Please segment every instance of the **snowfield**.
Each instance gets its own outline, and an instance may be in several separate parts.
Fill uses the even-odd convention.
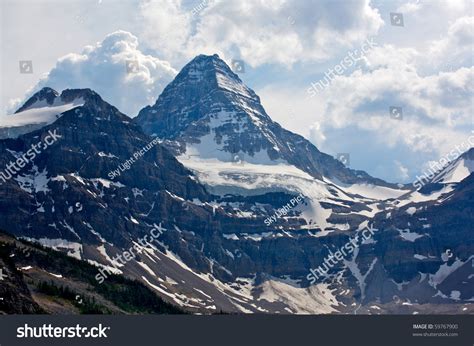
[[[64,104],[59,102],[56,102],[51,105],[34,104],[34,108],[28,109],[22,112],[11,115],[0,116],[0,127],[17,127],[35,124],[41,124],[45,126],[50,124],[57,120],[61,115],[61,114],[74,108],[79,107],[84,105],[84,101],[82,98],[78,98],[71,103]]]

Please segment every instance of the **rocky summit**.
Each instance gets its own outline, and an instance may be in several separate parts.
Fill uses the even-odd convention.
[[[366,172],[349,170],[342,163],[330,156],[321,152],[305,138],[286,130],[268,116],[255,92],[244,84],[240,79],[218,55],[199,55],[184,67],[172,82],[167,86],[154,105],[143,108],[134,120],[147,133],[165,140],[164,144],[171,148],[174,152],[191,158],[198,157],[202,159],[218,157],[221,161],[277,164],[284,161],[317,178],[325,177],[339,180],[345,183],[371,182],[383,185],[388,183],[371,177]]]

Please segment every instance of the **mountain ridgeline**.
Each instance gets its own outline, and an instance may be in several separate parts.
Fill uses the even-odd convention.
[[[186,65],[171,83],[167,86],[154,105],[143,108],[134,120],[147,133],[175,143],[168,142],[170,149],[178,148],[177,153],[186,152],[186,147],[200,141],[200,138],[213,133],[216,147],[206,148],[226,153],[227,159],[231,160],[237,155],[241,155],[252,161],[255,156],[265,155],[272,161],[284,160],[317,178],[327,177],[337,179],[345,183],[367,182],[389,185],[381,180],[371,177],[365,172],[351,170],[331,156],[321,152],[305,138],[286,130],[268,116],[255,92],[244,84],[240,79],[218,55],[207,56],[199,55]],[[213,155],[208,151],[199,153],[205,155]]]
[[[474,184],[472,149],[440,172],[436,178],[419,189],[391,184],[344,166],[341,162],[320,151],[306,139],[283,128],[269,117],[256,94],[217,56],[200,55],[187,64],[161,94],[154,105],[143,108],[135,118],[131,119],[90,89],[70,89],[60,92],[46,87],[34,95],[13,115],[10,125],[0,128],[0,167],[11,170],[0,181],[0,227],[17,237],[65,253],[76,261],[64,265],[70,267],[88,265],[75,279],[89,283],[94,293],[85,300],[87,309],[74,303],[72,296],[83,287],[60,281],[57,275],[68,276],[58,267],[46,267],[43,261],[17,258],[17,263],[7,263],[9,254],[19,252],[10,246],[2,258],[15,280],[9,283],[9,293],[16,284],[25,304],[13,305],[13,294],[4,313],[58,312],[62,309],[47,302],[62,296],[68,311],[83,311],[155,313],[188,311],[194,313],[414,313],[472,313],[473,285],[472,265],[474,246],[471,235],[474,218]],[[156,309],[142,310],[135,301],[127,303],[109,285],[115,286],[120,278],[140,281],[130,294],[149,296],[150,291],[175,308],[155,302]],[[326,273],[313,280],[311,274],[351,240],[360,237],[369,226],[378,231],[357,243],[351,253],[333,263]],[[145,245],[140,253],[119,264],[117,259],[157,227],[164,230],[157,240]],[[57,141],[42,149],[19,167],[13,164],[54,131],[59,135]],[[100,283],[91,281],[93,268],[115,272]],[[23,277],[34,275],[35,287],[29,285]],[[15,273],[14,267],[28,268]],[[51,298],[40,299],[45,294]]]

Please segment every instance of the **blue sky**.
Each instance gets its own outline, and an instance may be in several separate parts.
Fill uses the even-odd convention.
[[[94,89],[128,115],[133,116],[144,106],[154,102],[163,88],[184,65],[197,54],[218,54],[229,63],[234,59],[244,60],[246,72],[239,75],[241,79],[258,93],[269,115],[285,127],[308,138],[321,150],[331,154],[350,153],[350,166],[392,182],[411,182],[432,160],[436,160],[467,139],[473,128],[473,32],[474,24],[472,2],[455,0],[437,1],[415,0],[389,1],[305,1],[301,0],[203,1],[129,0],[51,1],[5,0],[1,6],[1,108],[3,113],[10,112],[36,89],[46,85],[57,89],[87,87]],[[357,53],[350,67],[333,77],[327,87],[312,96],[307,89],[322,79],[327,71],[361,47],[367,39],[377,43],[361,58]],[[33,74],[20,74],[18,65],[20,60],[32,60]],[[139,61],[139,73],[128,75],[124,66],[130,58]],[[391,13],[402,13],[404,26],[391,25]],[[390,118],[389,106],[402,108],[402,119]]]

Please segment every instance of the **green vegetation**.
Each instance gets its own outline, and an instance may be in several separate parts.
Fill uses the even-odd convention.
[[[58,286],[52,282],[48,282],[42,281],[37,284],[37,291],[46,295],[54,297],[58,297],[69,301],[78,308],[81,314],[106,314],[111,312],[107,308],[101,305],[97,304],[95,298],[82,297],[76,292],[71,289],[67,286]]]
[[[78,283],[86,286],[89,291],[109,302],[127,313],[138,314],[183,314],[182,310],[164,301],[149,288],[142,283],[119,275],[110,275],[101,285],[95,278],[98,268],[88,263],[71,257],[63,253],[46,248],[40,245],[21,240],[16,240],[11,236],[0,232],[0,259],[9,262],[12,268],[26,266],[31,266],[52,273],[60,273],[66,282],[63,286],[53,282],[38,281],[32,283],[37,291],[48,296],[66,299],[79,309],[80,313],[87,314],[108,314],[112,313],[109,308],[101,304],[90,295],[78,293],[73,289]],[[21,272],[17,271],[20,278],[25,277]],[[75,296],[80,296],[83,301],[78,300]],[[16,256],[10,257],[11,253]]]
[[[170,304],[164,302],[153,292],[141,283],[137,281],[132,281],[120,276],[115,276],[114,278],[110,277],[101,284],[96,283],[96,288],[97,292],[109,300],[113,302],[122,309],[129,312],[142,313],[178,314],[183,312]]]

